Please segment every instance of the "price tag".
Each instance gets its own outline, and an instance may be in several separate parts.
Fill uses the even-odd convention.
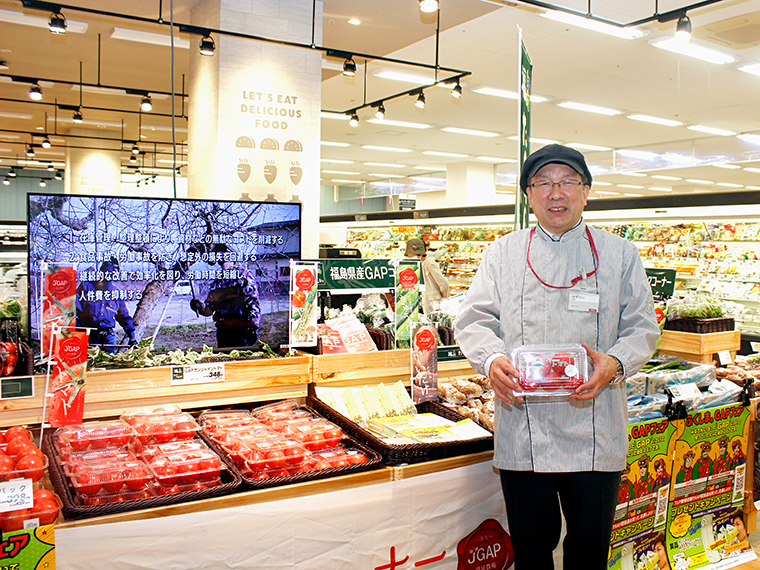
[[[750,345],[753,352],[760,352],[760,342],[750,342]]]
[[[668,389],[674,397],[674,401],[687,400],[701,397],[701,392],[695,383],[689,383],[685,384],[681,384],[668,386]]]
[[[0,512],[7,512],[22,509],[27,509],[33,507],[33,481],[30,479],[17,479],[0,483]]]
[[[727,365],[733,363],[733,359],[729,350],[718,351],[718,358],[721,365]]]
[[[171,386],[223,382],[225,379],[225,370],[224,363],[208,363],[201,364],[178,366],[172,367]]]

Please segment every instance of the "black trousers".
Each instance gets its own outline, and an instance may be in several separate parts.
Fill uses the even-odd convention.
[[[621,474],[616,472],[538,473],[530,471],[502,471],[500,475],[510,533],[515,557],[514,570],[554,570],[553,551],[559,543],[563,514],[566,522],[566,534],[563,544],[563,570],[606,570],[612,528]]]

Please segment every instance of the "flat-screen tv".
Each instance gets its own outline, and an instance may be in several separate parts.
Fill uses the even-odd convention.
[[[154,350],[199,349],[203,344],[219,349],[253,347],[259,340],[275,348],[288,342],[288,289],[291,259],[301,259],[301,205],[297,203],[113,197],[101,196],[28,194],[29,296],[30,334],[35,345],[41,340],[42,291],[45,267],[73,267],[76,272],[76,325],[90,328],[90,342],[112,353],[152,336]]]

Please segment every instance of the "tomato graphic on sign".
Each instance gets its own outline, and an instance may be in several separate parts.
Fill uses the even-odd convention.
[[[404,289],[410,289],[415,286],[418,282],[417,274],[412,268],[408,268],[403,270],[399,274],[399,282]]]
[[[428,351],[436,347],[437,343],[435,336],[431,330],[427,328],[425,328],[418,333],[415,338],[415,342],[418,350],[424,350]]]
[[[296,273],[295,282],[297,288],[301,291],[310,291],[313,287],[315,283],[315,277],[313,272],[309,270],[301,270]]]

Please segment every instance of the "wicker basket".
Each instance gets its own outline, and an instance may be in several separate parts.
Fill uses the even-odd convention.
[[[477,453],[493,449],[493,436],[486,436],[469,440],[446,442],[418,443],[395,445],[386,443],[372,432],[361,427],[332,408],[318,398],[313,392],[313,385],[309,384],[308,404],[315,409],[318,413],[339,426],[356,440],[379,452],[385,464],[392,465],[417,463],[461,455]],[[457,412],[444,406],[438,402],[428,402],[417,404],[418,413],[432,413],[456,422],[467,419]]]
[[[221,471],[220,476],[222,484],[207,489],[189,490],[171,494],[95,505],[78,505],[75,500],[75,494],[68,484],[53,443],[54,431],[49,431],[44,433],[42,450],[49,458],[49,473],[51,482],[63,505],[63,512],[66,519],[82,519],[130,511],[164,506],[184,502],[220,496],[232,493],[241,485],[242,481],[237,471],[225,456],[220,454],[221,459],[226,468]]]
[[[664,329],[668,330],[702,334],[718,332],[733,331],[735,327],[734,317],[720,317],[716,318],[699,319],[695,318],[679,318],[666,321]]]

